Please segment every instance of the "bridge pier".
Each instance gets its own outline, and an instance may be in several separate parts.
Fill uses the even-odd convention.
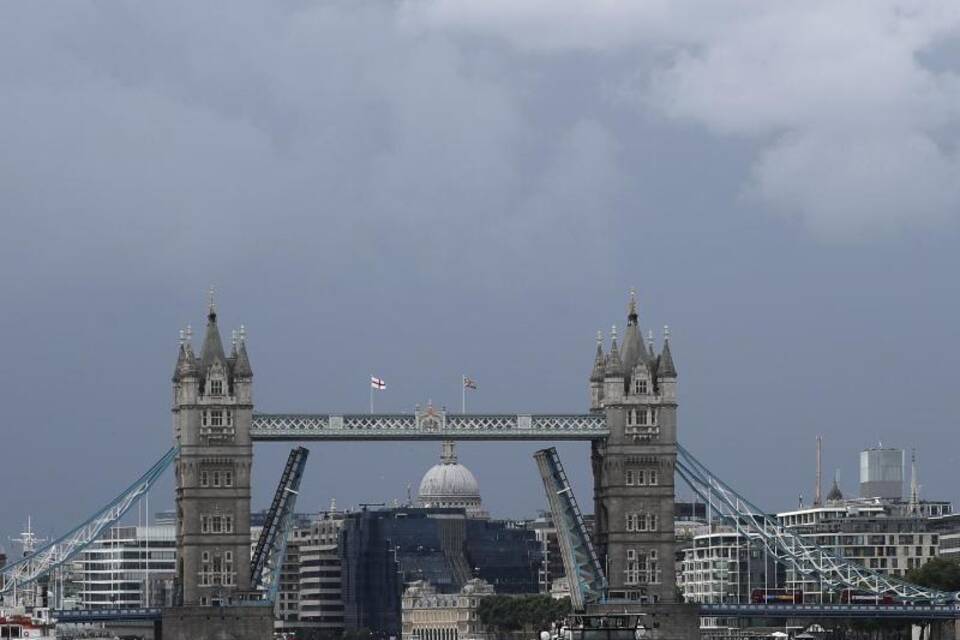
[[[932,622],[923,629],[927,632],[923,635],[914,634],[917,639],[928,640],[956,640],[960,634],[958,631],[958,621],[954,620],[947,620],[945,621]]]
[[[695,640],[700,637],[698,608],[695,604],[667,603],[644,605],[633,602],[609,602],[587,605],[586,614],[621,614],[625,613],[643,616],[641,623],[647,632],[641,637],[659,640]]]
[[[161,639],[166,640],[265,640],[273,637],[273,606],[232,606],[228,607],[188,606],[165,609],[163,613]]]

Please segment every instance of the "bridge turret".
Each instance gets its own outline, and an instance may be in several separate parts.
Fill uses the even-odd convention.
[[[618,350],[615,336],[605,362],[602,407],[610,435],[592,448],[596,510],[595,543],[607,574],[610,601],[623,600],[646,604],[673,603],[676,599],[673,565],[675,546],[673,519],[674,515],[674,469],[676,457],[676,373],[668,347],[661,357],[663,377],[659,377],[652,345],[644,345],[637,320],[635,299],[631,297],[623,348]]]
[[[668,326],[664,326],[664,341],[662,350],[658,360],[656,372],[659,391],[664,400],[675,403],[677,399],[677,373],[670,347],[670,332]]]
[[[624,381],[623,366],[617,341],[616,326],[614,325],[611,331],[611,343],[610,350],[606,357],[604,373],[604,383],[603,394],[604,404],[616,403],[622,399],[624,392]]]
[[[238,402],[252,405],[252,385],[253,373],[246,347],[246,332],[245,327],[241,325],[235,345],[235,350],[233,358],[233,381],[234,393]]]
[[[194,355],[188,339],[182,344],[175,376],[174,430],[179,448],[176,477],[178,555],[177,572],[178,601],[187,606],[227,605],[240,593],[250,589],[250,475],[252,456],[250,429],[252,418],[252,372],[242,331],[229,358],[225,355],[211,293],[205,334],[199,358]]]
[[[591,403],[591,410],[596,411],[602,409],[605,357],[603,351],[603,340],[602,331],[597,331],[597,342],[595,359],[590,379]]]
[[[188,324],[185,330],[181,330],[177,362],[172,380],[173,384],[173,401],[175,414],[179,405],[189,405],[196,402],[199,394],[199,371],[192,345],[192,327]],[[178,427],[175,432],[175,440],[179,444],[181,440],[181,434]],[[176,428],[179,424],[179,420],[173,420]]]

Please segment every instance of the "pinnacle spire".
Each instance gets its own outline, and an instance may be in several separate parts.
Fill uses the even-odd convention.
[[[834,477],[833,484],[831,489],[827,496],[827,502],[837,502],[843,500],[843,495],[839,487],[839,471],[836,471]]]
[[[233,367],[234,376],[238,378],[251,378],[253,374],[246,348],[246,333],[245,326],[241,324],[240,328],[236,333],[236,339],[235,348],[236,358]]]
[[[208,292],[208,316],[212,316],[215,318],[216,314],[215,299],[215,287],[211,285]]]
[[[610,350],[606,358],[605,375],[609,376],[614,375],[622,376],[622,363],[620,355],[619,348],[617,344],[616,325],[613,325],[611,332],[611,343]]]
[[[623,373],[624,377],[630,377],[635,367],[639,364],[649,362],[649,355],[643,341],[642,334],[639,327],[636,296],[635,290],[631,290],[628,305],[628,313],[621,354]]]
[[[595,359],[593,369],[590,378],[590,382],[599,382],[603,381],[605,363],[603,349],[603,338],[602,331],[597,331],[597,343]]]
[[[217,322],[217,316],[213,299],[213,290],[211,287],[207,327],[201,351],[201,368],[204,375],[212,364],[219,360],[222,364],[226,365],[226,358]]]
[[[185,330],[179,330],[179,339],[178,356],[173,381],[176,382],[189,375],[196,375],[197,371],[196,362],[192,346],[192,327],[188,324]]]
[[[669,327],[664,325],[664,345],[659,360],[657,374],[658,378],[676,378],[677,374],[670,347],[670,334]]]

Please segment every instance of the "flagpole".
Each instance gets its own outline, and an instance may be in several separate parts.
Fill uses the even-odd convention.
[[[370,390],[370,395],[369,402],[370,414],[374,414],[373,393],[373,383],[372,381],[373,377],[371,373]]]
[[[461,414],[465,414],[465,401],[466,377],[462,373],[461,386],[462,399],[461,408]]]

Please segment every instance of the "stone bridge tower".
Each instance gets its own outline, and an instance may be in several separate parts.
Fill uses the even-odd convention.
[[[615,327],[609,351],[605,353],[599,336],[594,366],[590,379],[592,411],[604,413],[611,433],[606,440],[593,442],[592,449],[596,516],[595,543],[608,579],[610,600],[629,600],[644,604],[673,604],[677,601],[674,568],[674,471],[677,449],[677,374],[670,349],[669,334],[666,329],[661,353],[656,354],[651,335],[646,345],[639,326],[635,297],[631,296],[622,346],[618,346]]]
[[[250,432],[252,416],[252,371],[247,353],[243,328],[234,338],[231,355],[225,354],[217,322],[217,315],[211,294],[206,330],[199,356],[193,352],[189,327],[181,342],[173,382],[173,436],[180,449],[176,462],[177,558],[177,590],[179,604],[185,607],[228,606],[251,589],[250,562],[250,494],[252,451]]]

